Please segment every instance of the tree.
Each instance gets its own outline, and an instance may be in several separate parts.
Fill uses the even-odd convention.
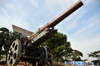
[[[9,31],[7,28],[3,27],[1,28],[0,29],[0,49],[1,51],[2,47],[5,43],[5,41],[4,41]]]
[[[70,48],[71,45],[70,42],[67,42],[67,36],[64,34],[58,32],[53,38],[51,38],[48,40],[44,42],[44,45],[50,48],[52,52],[53,56],[53,59],[57,58],[61,58],[61,57],[66,55],[66,53],[70,53],[71,46]]]
[[[3,27],[1,29],[0,27],[0,31],[6,32],[10,32],[9,31],[7,28]]]
[[[77,61],[81,61],[81,57],[83,57],[83,56],[82,52],[81,52],[77,50],[73,50],[71,53],[71,56],[70,56],[73,60]]]
[[[90,57],[94,57],[98,59],[100,62],[100,50],[96,51],[94,51],[89,53],[88,56]]]
[[[66,47],[65,50],[65,58],[69,58],[70,57],[73,50],[71,47],[71,43],[70,42],[66,42],[65,47]]]
[[[14,32],[10,32],[7,28],[3,27],[1,28],[0,29],[0,56],[2,54],[6,54],[7,51],[12,40],[16,38],[20,38],[20,35]],[[5,51],[2,51],[2,46],[4,46]]]

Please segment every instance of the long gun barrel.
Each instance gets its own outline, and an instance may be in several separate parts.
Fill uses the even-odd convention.
[[[82,6],[83,4],[81,0],[80,0],[77,2],[72,6],[61,14],[49,23],[44,26],[38,30],[40,31],[38,32],[42,32],[45,28],[49,27],[53,27],[59,23],[60,22],[71,14],[76,10]],[[33,38],[35,36],[35,32],[33,35],[29,37],[29,40]]]

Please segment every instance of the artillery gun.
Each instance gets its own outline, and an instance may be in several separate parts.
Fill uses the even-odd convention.
[[[37,31],[35,33],[24,29],[16,26],[14,25],[12,25],[13,27],[14,32],[20,33],[21,34],[20,39],[14,39],[11,44],[7,53],[6,58],[6,65],[9,66],[16,66],[19,62],[20,60],[27,61],[31,63],[32,63],[33,66],[36,66],[35,63],[38,62],[38,66],[42,66],[47,65],[49,61],[48,60],[48,52],[46,48],[47,47],[42,46],[41,44],[48,39],[52,37],[57,33],[57,29],[54,28],[57,24],[67,17],[72,13],[83,5],[82,1],[80,0],[72,6],[57,17],[49,23],[48,23]],[[27,37],[28,36],[30,37]]]

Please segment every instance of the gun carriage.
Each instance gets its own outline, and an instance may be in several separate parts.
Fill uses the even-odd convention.
[[[49,54],[46,48],[47,47],[42,46],[41,44],[48,39],[52,37],[57,33],[57,29],[53,28],[64,19],[70,15],[72,13],[83,5],[82,1],[80,0],[72,6],[57,17],[49,23],[44,26],[37,31],[35,33],[24,29],[16,26],[14,25],[12,25],[13,27],[14,32],[20,33],[21,37],[20,35],[20,39],[14,39],[11,44],[7,53],[6,60],[6,65],[9,66],[16,66],[19,62],[20,60],[24,61],[28,61],[28,62],[32,63],[33,66],[35,66],[35,63],[38,62],[38,66],[41,66],[48,65],[48,54]],[[27,37],[28,36],[30,37]]]

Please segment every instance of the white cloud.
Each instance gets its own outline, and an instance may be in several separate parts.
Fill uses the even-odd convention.
[[[84,26],[79,30],[70,37],[72,37],[79,36],[77,35],[82,35],[83,33],[84,36],[88,36],[89,34],[94,32],[98,30],[100,30],[97,25],[99,25],[100,23],[100,19],[96,17],[99,17],[99,14],[98,14],[92,17],[88,20],[87,21],[85,20],[86,25]]]
[[[28,22],[24,21],[23,20],[18,18],[12,18],[14,17],[10,18],[5,17],[5,18],[0,17],[0,26],[2,27],[6,27],[12,31],[12,24],[22,27],[27,29],[28,27],[29,29],[29,25]]]
[[[85,4],[86,5],[87,5],[94,2],[96,0],[82,0]]]
[[[45,24],[50,20],[54,18],[60,14],[65,10],[69,8],[71,6],[79,0],[46,0],[42,1],[36,0],[22,0],[24,1],[20,0],[15,0],[17,1],[11,0],[10,1],[4,0],[0,0],[0,27],[6,27],[11,30],[12,30],[12,24],[13,24],[26,29],[29,30],[29,28],[33,28],[30,30],[35,30],[41,27]],[[87,15],[91,18],[89,19],[84,17],[87,17],[86,13],[90,12],[89,7],[90,7],[89,5],[90,3],[94,3],[94,0],[82,0],[84,4],[84,5],[63,21],[63,22],[58,25],[57,24],[57,29],[61,31],[59,32],[65,33],[67,36],[68,34],[66,33],[73,33],[69,36],[68,37],[68,39],[71,43],[73,49],[76,49],[84,53],[86,58],[87,58],[87,53],[92,52],[90,51],[98,50],[98,48],[100,47],[99,43],[100,44],[99,38],[100,36],[100,31],[99,33],[100,28],[98,27],[100,24],[100,19],[97,17],[100,17],[100,13],[95,15],[89,16],[91,15]],[[77,26],[78,27],[80,28],[76,30],[75,30]],[[98,31],[98,34],[93,33],[95,32]],[[88,9],[87,7],[88,4]],[[93,16],[94,16],[95,17],[91,17]],[[80,23],[81,21],[81,25]],[[92,39],[91,37],[92,35]],[[46,22],[43,22],[44,21]],[[85,25],[82,25],[83,24]]]
[[[30,1],[34,7],[38,7],[38,0],[30,0]]]
[[[55,15],[59,14],[70,7],[71,6],[79,0],[62,0],[64,1],[60,0],[45,0],[46,7],[48,8],[50,12],[49,15],[55,14]]]
[[[100,23],[99,14],[96,14],[88,20],[82,20],[85,21],[86,25],[80,28],[77,32],[67,38],[69,39],[67,40],[71,41],[72,48],[79,50],[82,52],[83,52],[84,57],[83,58],[83,59],[88,58],[88,56],[87,53],[91,53],[90,52],[99,50],[100,44],[100,34],[99,30],[100,32],[100,27],[99,29]],[[93,61],[94,57],[93,59],[91,58],[88,59],[92,59]],[[97,33],[98,31],[99,33]]]
[[[3,6],[0,6],[1,11],[0,16],[1,14],[0,19],[0,27],[6,27],[12,31],[12,24],[22,27],[26,28],[24,29],[29,28],[29,23],[26,21],[27,17],[26,19],[27,15],[26,17],[27,13],[25,13],[25,12],[20,4],[16,1],[13,1],[9,2],[11,1],[4,1],[2,2]],[[10,3],[12,2],[13,2],[14,3]]]
[[[80,8],[77,12],[73,13],[75,15],[71,16],[71,19],[70,17],[67,23],[69,24],[66,26],[66,30],[70,30],[76,27],[77,27],[79,21],[78,20],[84,16],[85,12],[80,10]]]
[[[51,9],[56,7],[60,8],[58,7],[62,8],[64,7],[67,8],[65,7],[69,8],[67,7],[71,6],[71,4],[73,4],[79,0],[62,0],[64,1],[60,0],[45,0],[45,2],[47,6],[50,10],[53,10]]]
[[[79,36],[76,37],[78,38],[69,38],[71,37],[67,38],[72,41],[71,42],[72,48],[80,51],[83,53],[83,59],[84,59],[88,58],[88,55],[87,54],[91,52],[99,50],[100,46],[100,35],[97,36],[93,38],[90,38],[86,39],[88,38],[84,39],[86,38],[80,39],[78,39]],[[89,58],[89,59],[93,60],[95,58],[91,59],[93,58]]]

